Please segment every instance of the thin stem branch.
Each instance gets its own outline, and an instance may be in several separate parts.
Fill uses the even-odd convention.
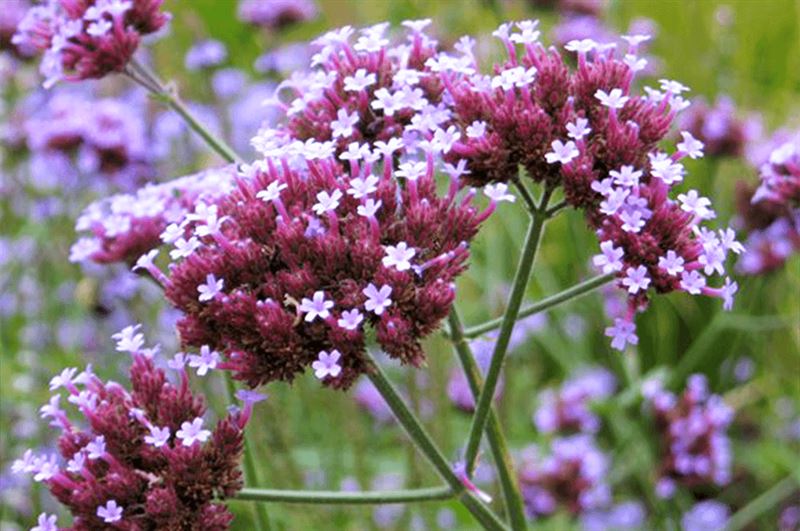
[[[489,411],[487,427],[487,437],[494,461],[498,472],[498,476],[512,530],[517,531],[527,529],[523,499],[520,490],[512,459],[508,450],[507,443],[497,415],[492,405]],[[449,317],[450,336],[464,371],[474,399],[478,400],[482,383],[482,377],[470,347],[463,335],[463,327],[457,309],[453,305]]]
[[[258,474],[252,451],[252,445],[248,444],[248,439],[245,432],[243,437],[244,443],[243,459],[244,469],[244,481],[257,485],[259,481]],[[253,508],[256,521],[256,529],[259,531],[269,531],[271,528],[269,517],[265,505],[259,504]],[[236,399],[235,394],[235,385],[229,373],[226,370],[224,377],[226,389],[229,396],[229,400],[234,403]]]
[[[566,200],[562,200],[562,201],[553,206],[546,211],[547,218],[550,218],[563,209],[569,206]]]
[[[725,528],[726,531],[737,531],[743,528],[755,520],[764,513],[780,503],[787,498],[800,487],[800,482],[795,475],[790,475],[779,482],[736,512],[729,520]]]
[[[141,85],[166,104],[182,117],[187,124],[192,129],[217,153],[227,161],[239,163],[244,162],[228,144],[210,132],[194,115],[181,99],[176,88],[173,84],[167,85],[153,72],[145,65],[132,58],[130,64],[131,68],[127,73],[129,77]]]
[[[293,504],[365,505],[374,504],[398,504],[414,502],[423,502],[450,499],[456,495],[451,488],[446,486],[436,487],[389,491],[319,491],[297,490],[283,490],[252,488],[244,488],[236,495],[236,499],[260,502],[277,502]]]
[[[528,211],[532,216],[536,211],[536,205],[535,201],[527,188],[517,175],[512,181],[516,187],[526,206]]]
[[[474,466],[483,432],[485,428],[492,400],[494,396],[514,325],[518,315],[531,272],[546,219],[546,211],[551,192],[550,188],[545,188],[540,204],[534,214],[527,233],[522,254],[519,261],[508,302],[485,381],[477,402],[467,444],[466,455],[467,470],[471,473]]]
[[[451,465],[431,438],[421,423],[405,403],[399,394],[383,372],[378,363],[367,353],[372,365],[371,370],[368,374],[369,378],[386,402],[401,425],[417,447],[424,455],[450,487],[454,494],[458,495],[460,501],[481,524],[486,530],[503,530],[508,529],[490,509],[467,490],[461,480],[455,473]]]
[[[562,291],[523,308],[518,313],[517,320],[548,310],[560,304],[582,296],[614,280],[616,273],[610,273],[593,277]],[[500,317],[472,327],[464,329],[464,337],[469,338],[473,338],[498,328],[502,325],[504,317]]]

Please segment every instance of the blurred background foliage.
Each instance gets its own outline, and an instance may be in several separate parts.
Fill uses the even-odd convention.
[[[712,387],[736,409],[737,419],[731,430],[734,446],[734,482],[713,495],[736,511],[791,473],[800,481],[798,443],[780,435],[800,413],[800,262],[796,255],[783,269],[766,276],[737,278],[741,288],[733,313],[723,313],[718,301],[676,293],[654,300],[649,310],[637,318],[640,346],[622,355],[612,350],[602,332],[607,324],[599,292],[551,310],[508,360],[500,416],[514,450],[546,440],[530,423],[539,391],[557,383],[582,366],[603,365],[615,373],[623,391],[598,408],[605,426],[599,437],[613,459],[610,477],[617,499],[645,499],[650,518],[648,528],[675,528],[674,519],[691,504],[680,496],[670,502],[653,502],[655,443],[638,401],[623,399],[646,375],[665,374],[670,388],[681,390],[687,376],[698,371],[708,376]],[[719,93],[731,96],[743,113],[756,110],[763,115],[766,129],[800,125],[800,3],[794,0],[670,1],[627,0],[610,2],[604,17],[609,26],[622,32],[634,18],[651,18],[659,31],[649,51],[662,62],[661,77],[678,80],[692,88],[690,95],[713,100]],[[378,423],[361,410],[350,395],[321,388],[310,374],[290,385],[272,384],[250,427],[263,487],[340,489],[345,484],[369,490],[378,474],[396,474],[399,486],[434,485],[437,480],[395,425]],[[237,21],[235,0],[167,0],[166,9],[174,14],[170,33],[153,46],[155,64],[164,77],[177,81],[185,98],[202,101],[210,93],[206,75],[183,68],[184,53],[200,39],[222,40],[229,52],[229,64],[254,74],[253,63],[267,48],[310,39],[332,27],[431,17],[439,39],[448,43],[464,34],[480,36],[482,48],[500,21],[539,17],[546,31],[558,20],[557,12],[534,9],[524,1],[320,0],[317,19],[268,35]],[[18,436],[18,424],[34,417],[36,408],[47,399],[46,383],[53,372],[88,361],[84,352],[49,343],[46,351],[30,351],[21,338],[31,318],[18,315],[0,322],[0,470],[4,471],[25,446],[47,444],[46,434],[36,431],[27,439]],[[40,334],[51,334],[59,318],[98,319],[91,283],[66,258],[75,233],[68,222],[44,225],[13,217],[4,201],[1,232],[6,236],[30,235],[37,244],[35,279],[41,286]],[[468,326],[500,315],[528,220],[521,204],[513,204],[491,218],[474,244],[470,270],[458,282],[458,305]],[[383,508],[268,505],[275,529],[371,529],[394,513],[392,529],[436,529],[455,517],[454,529],[473,529],[469,516],[455,503]],[[434,337],[428,343],[428,368],[417,372],[393,367],[390,374],[407,389],[415,408],[423,411],[428,429],[454,461],[465,441],[470,417],[452,406],[445,393],[448,375],[456,360],[444,338]],[[590,276],[589,260],[598,246],[579,213],[568,210],[548,225],[526,301],[534,301]],[[757,181],[757,171],[740,159],[690,161],[686,183],[713,199],[720,221],[734,216],[734,185],[737,180]],[[98,327],[99,356],[94,359],[106,374],[116,374],[127,361],[113,353],[111,342]],[[33,522],[32,518],[14,511],[11,497],[4,494],[0,509],[1,529],[17,529],[12,522]],[[772,505],[750,523],[749,529],[775,529],[777,513],[791,498]],[[220,375],[197,383],[208,387],[217,412],[225,408]],[[535,523],[533,529],[568,529],[575,524],[565,514]],[[231,502],[237,516],[236,529],[250,529],[252,515],[246,502]],[[741,384],[733,377],[733,365],[743,358],[754,363],[753,376]],[[34,490],[31,511],[53,504]],[[153,305],[142,304],[140,319],[155,318]],[[66,278],[73,281],[70,293],[57,293]]]

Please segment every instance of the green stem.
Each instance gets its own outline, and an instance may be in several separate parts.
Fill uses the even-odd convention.
[[[492,400],[494,396],[514,325],[518,315],[531,272],[541,236],[547,218],[546,211],[551,191],[546,189],[539,205],[533,214],[515,276],[508,302],[485,381],[478,399],[469,435],[465,458],[469,474],[473,470],[483,432],[485,428]]]
[[[558,203],[552,207],[547,210],[546,213],[548,218],[552,217],[561,210],[569,206],[569,204],[566,200],[562,200],[562,201]]]
[[[560,304],[584,295],[614,280],[617,274],[613,273],[596,276],[562,291],[523,308],[518,313],[517,320],[548,310]],[[498,328],[503,324],[504,316],[463,330],[465,338],[473,338]]]
[[[249,488],[244,488],[237,494],[236,499],[260,502],[277,502],[293,504],[365,505],[370,504],[396,504],[451,499],[455,494],[448,486],[405,490],[352,492],[292,490],[284,490]]]
[[[527,529],[523,499],[518,484],[517,478],[504,434],[494,408],[490,407],[487,428],[487,437],[494,461],[497,468],[499,480],[511,526],[514,531]],[[475,400],[479,397],[482,384],[482,377],[470,347],[463,336],[463,327],[455,305],[451,310],[449,317],[450,335]]]
[[[386,376],[376,361],[367,353],[372,365],[371,370],[368,374],[371,381],[382,396],[403,428],[415,444],[449,486],[453,493],[458,495],[460,501],[481,524],[486,530],[503,530],[508,529],[489,508],[466,490],[462,481],[455,473],[447,459],[432,440],[421,423],[410,410]]]
[[[239,163],[243,162],[231,147],[221,139],[212,134],[193,114],[180,98],[177,90],[174,85],[167,86],[160,78],[145,65],[135,59],[131,59],[132,70],[128,72],[129,77],[141,85],[179,114],[190,127],[217,153],[228,162],[234,162]]]
[[[255,462],[252,450],[252,446],[249,442],[245,431],[244,438],[244,450],[243,454],[244,474],[245,483],[258,484],[259,480]],[[253,509],[256,521],[256,526],[257,530],[269,531],[271,528],[269,517],[265,505],[261,504],[257,504]],[[229,373],[226,371],[224,377],[226,387],[231,403],[235,403],[236,399],[235,394],[235,385]]]
[[[761,515],[780,503],[798,489],[800,484],[794,475],[790,475],[779,482],[771,488],[753,500],[738,511],[731,517],[725,529],[727,531],[737,531],[743,528],[755,520]]]

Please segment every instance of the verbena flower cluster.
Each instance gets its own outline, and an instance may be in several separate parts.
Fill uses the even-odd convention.
[[[293,24],[310,20],[316,17],[318,13],[317,5],[311,0],[272,0],[268,1],[258,0],[239,0],[238,9],[238,16],[240,20],[272,31],[281,29]]]
[[[18,140],[23,140],[32,155],[30,166],[32,176],[38,184],[56,186],[60,185],[59,179],[67,179],[78,170],[81,174],[106,180],[123,189],[134,189],[153,178],[155,171],[153,157],[148,148],[149,137],[147,125],[134,95],[128,98],[96,98],[74,92],[60,92],[42,102],[44,96],[40,94],[28,100],[29,113],[21,124]],[[89,182],[89,186],[100,184]]]
[[[66,390],[67,399],[85,419],[81,424],[73,421],[62,407],[62,394],[55,394],[41,410],[41,416],[61,431],[57,454],[37,455],[30,449],[12,465],[15,472],[32,474],[35,481],[44,483],[56,499],[68,508],[74,518],[72,530],[110,529],[227,529],[233,516],[220,501],[235,494],[243,484],[238,464],[243,450],[243,430],[251,414],[252,404],[261,398],[253,393],[241,395],[246,404],[242,410],[235,408],[212,429],[205,426],[205,397],[191,391],[184,363],[197,368],[206,363],[203,353],[186,357],[181,353],[168,363],[177,373],[177,383],[172,383],[164,370],[155,367],[158,347],[144,348],[145,339],[137,326],[130,326],[115,335],[117,350],[131,353],[133,361],[130,371],[131,390],[115,382],[104,382],[88,367],[80,373],[74,368],[65,369],[50,381],[50,390]],[[39,516],[39,529],[55,529],[55,516]]]
[[[45,86],[51,86],[61,80],[72,81],[101,78],[110,73],[123,71],[134,54],[143,36],[158,31],[169,19],[169,15],[159,10],[164,0],[46,0],[43,4],[32,6],[20,23],[11,43],[21,48],[35,49],[43,54],[40,70],[45,79]]]
[[[470,173],[465,178],[474,185],[516,180],[520,165],[531,179],[551,189],[562,188],[568,205],[582,209],[601,242],[602,253],[593,262],[606,273],[617,272],[620,287],[629,294],[629,311],[607,330],[614,347],[623,350],[628,343],[637,343],[633,315],[647,305],[649,292],[664,293],[677,290],[723,298],[727,309],[738,286],[727,278],[722,288],[707,287],[707,275],[724,275],[727,253],[743,251],[730,228],[716,233],[701,225],[716,216],[708,199],[691,189],[672,199],[669,191],[684,180],[685,169],[680,159],[702,157],[703,144],[686,131],[673,155],[660,151],[656,145],[667,136],[676,114],[689,104],[680,94],[689,89],[675,81],[661,80],[661,91],[647,87],[644,95],[632,90],[635,76],[645,65],[636,50],[649,37],[641,35],[625,36],[629,47],[624,54],[615,52],[616,45],[603,45],[587,39],[568,43],[566,49],[577,54],[578,67],[573,72],[554,48],[546,49],[538,43],[539,33],[535,22],[521,22],[514,28],[506,23],[495,32],[507,49],[508,61],[495,67],[494,76],[478,74],[469,40],[461,41],[460,55],[441,54],[428,63],[440,73],[441,80],[453,102],[456,140],[446,156],[451,160],[465,160]]]
[[[720,96],[712,106],[702,99],[694,100],[690,108],[679,117],[680,128],[688,131],[696,138],[704,143],[705,155],[711,157],[740,157],[744,155],[748,144],[759,138],[761,131],[761,122],[755,115],[744,119],[737,116],[737,111],[733,101],[728,97]]]
[[[455,295],[453,280],[465,267],[469,242],[490,210],[480,212],[466,199],[436,194],[431,156],[413,176],[409,169],[406,188],[401,188],[391,169],[391,152],[385,154],[384,169],[375,176],[370,162],[350,160],[350,172],[331,156],[332,145],[296,142],[294,149],[303,150],[307,168],[292,169],[289,159],[271,160],[251,166],[238,180],[237,189],[217,205],[198,204],[191,218],[197,221],[190,239],[194,244],[177,255],[164,284],[167,298],[186,315],[177,325],[184,343],[192,345],[210,344],[228,357],[223,366],[253,387],[276,379],[289,380],[309,366],[325,384],[345,388],[366,368],[364,355],[366,325],[373,327],[377,341],[389,355],[417,366],[425,360],[419,342],[447,315]],[[311,152],[320,150],[327,152],[317,159]],[[180,243],[165,232],[165,240]],[[408,161],[402,167],[420,164]]]
[[[192,229],[198,219],[192,219],[190,215],[197,203],[210,204],[232,189],[236,171],[232,165],[220,168],[212,169],[161,184],[150,184],[132,194],[118,194],[89,205],[79,219],[76,226],[76,230],[90,232],[91,236],[83,236],[71,247],[70,260],[74,262],[92,261],[98,263],[126,262],[131,265],[163,243],[162,236],[166,230],[175,248],[172,253],[173,257],[187,256],[201,244],[197,239],[192,237]],[[146,267],[148,261],[144,260],[141,267]]]
[[[601,368],[592,368],[581,371],[563,383],[559,390],[546,390],[539,395],[539,405],[534,415],[533,420],[538,431],[542,433],[568,433],[572,432],[595,433],[600,429],[600,421],[596,414],[591,411],[590,406],[593,401],[605,399],[612,395],[616,387],[616,379],[608,370]]]
[[[556,439],[552,442],[550,455],[540,456],[536,447],[529,448],[527,452],[529,456],[525,459],[519,472],[520,485],[527,510],[531,518],[553,514],[560,508],[574,515],[606,507],[611,502],[611,492],[606,480],[609,464],[609,458],[597,448],[592,437],[583,433]]]
[[[656,489],[659,495],[666,498],[672,497],[677,486],[682,485],[690,488],[712,485],[725,485],[730,481],[732,457],[727,429],[733,418],[733,410],[717,395],[710,394],[705,376],[697,374],[689,377],[685,391],[679,396],[661,389],[658,381],[649,381],[643,391],[654,416],[663,447],[663,457]]]
[[[800,250],[800,132],[795,132],[787,139],[780,135],[771,141],[772,148],[766,160],[760,165],[760,185],[754,190],[746,185],[739,186],[739,212],[741,224],[748,234],[745,253],[737,265],[740,271],[747,274],[760,274],[777,269],[794,253]]]
[[[213,204],[197,200],[191,226],[178,223],[164,232],[162,240],[176,245],[168,278],[163,281],[168,299],[187,316],[178,324],[183,342],[190,345],[211,344],[228,358],[223,365],[252,387],[276,379],[289,380],[309,366],[326,385],[347,388],[364,369],[365,326],[373,327],[378,344],[391,356],[418,366],[425,359],[418,340],[433,331],[449,310],[455,295],[454,279],[465,267],[469,242],[499,201],[514,200],[503,185],[487,188],[490,206],[482,212],[471,204],[475,191],[462,193],[464,165],[445,166],[452,179],[445,193],[438,193],[434,176],[441,155],[453,141],[436,125],[447,116],[446,110],[429,102],[439,99],[440,89],[421,90],[416,84],[429,85],[423,63],[435,53],[434,42],[421,32],[429,21],[409,22],[408,44],[389,46],[385,23],[362,31],[354,46],[347,43],[351,27],[331,32],[316,41],[322,50],[311,61],[323,71],[297,76],[285,84],[299,95],[286,109],[288,122],[280,128],[264,128],[252,141],[265,158],[243,168],[234,191]],[[150,268],[157,279],[163,274]]]

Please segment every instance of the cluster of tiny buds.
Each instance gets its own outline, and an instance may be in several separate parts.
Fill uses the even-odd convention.
[[[55,394],[40,410],[42,418],[50,420],[50,425],[61,430],[58,447],[67,465],[60,464],[57,454],[39,456],[29,450],[11,466],[14,473],[30,473],[35,481],[45,483],[56,499],[68,508],[75,518],[75,528],[97,529],[126,524],[130,529],[151,527],[176,529],[179,522],[201,524],[208,529],[227,529],[232,517],[225,507],[214,502],[233,495],[242,485],[238,459],[242,451],[243,430],[251,416],[253,405],[266,397],[251,391],[239,391],[237,396],[244,404],[243,408],[232,407],[227,417],[219,421],[214,429],[206,429],[204,398],[190,390],[185,364],[196,369],[199,376],[216,366],[217,354],[203,348],[199,355],[177,355],[165,365],[177,372],[177,384],[170,383],[164,370],[156,368],[159,347],[145,348],[145,340],[139,325],[127,327],[114,335],[117,351],[130,353],[134,362],[130,370],[131,390],[115,382],[104,382],[94,374],[90,365],[80,374],[76,368],[66,368],[50,380],[50,391],[66,390],[68,402],[75,406],[88,423],[88,429],[73,422],[60,405],[62,394]],[[37,529],[56,529],[56,517],[42,514]]]
[[[74,81],[86,79],[101,78],[112,72],[122,72],[128,64],[137,48],[142,36],[155,32],[164,26],[169,19],[169,15],[160,11],[163,0],[95,0],[89,1],[67,0],[47,0],[41,4],[32,6],[20,23],[12,41],[18,47],[36,50],[43,53],[40,70],[45,79],[45,87],[50,87],[60,80]]]
[[[656,490],[660,497],[671,498],[679,484],[689,487],[701,487],[707,485],[725,485],[730,481],[732,456],[726,431],[733,418],[733,410],[717,395],[710,394],[705,376],[698,374],[689,377],[685,391],[679,396],[662,389],[660,381],[651,379],[643,385],[642,392],[654,415],[664,445],[663,458]]]

